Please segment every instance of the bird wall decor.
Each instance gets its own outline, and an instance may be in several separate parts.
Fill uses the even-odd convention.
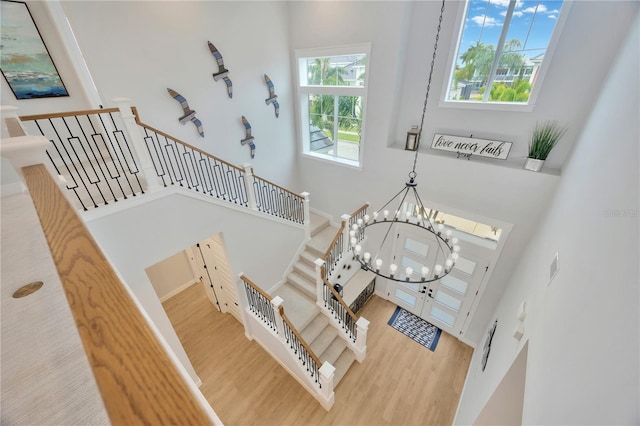
[[[232,82],[229,77],[229,69],[225,68],[223,58],[221,54],[217,48],[209,41],[208,42],[209,49],[216,60],[219,68],[218,72],[213,74],[214,81],[220,81],[218,80],[223,79],[227,87],[227,91],[229,98],[232,98],[233,92]]]
[[[273,104],[276,118],[280,117],[279,116],[279,111],[280,107],[277,101],[278,96],[275,94],[275,90],[274,85],[272,81],[268,76],[269,75],[264,74],[264,78],[269,90],[269,98],[265,99],[266,105]]]
[[[177,92],[169,88],[167,88],[170,95],[180,103],[184,111],[184,115],[178,119],[181,124],[184,124],[189,121],[192,121],[196,127],[201,137],[204,137],[203,127],[201,122],[195,115],[197,111],[191,110],[186,99],[181,95]]]
[[[250,124],[244,115],[243,117],[242,115],[242,122],[245,128],[246,136],[245,138],[241,140],[241,144],[244,145],[249,144],[250,148],[251,158],[253,159],[255,155],[255,148],[254,138],[252,135],[252,129]]]

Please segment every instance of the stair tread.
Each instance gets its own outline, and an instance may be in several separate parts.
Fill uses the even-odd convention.
[[[314,319],[302,330],[301,329],[301,334],[304,340],[308,343],[314,341],[317,337],[328,324],[329,320],[327,316],[319,312]]]
[[[273,295],[281,297],[283,300],[283,306],[287,317],[298,330],[304,329],[316,316],[319,312],[319,308],[315,305],[314,301],[309,299],[304,293],[294,286],[287,283],[285,283],[277,289]]]
[[[334,380],[334,389],[340,382],[344,377],[351,366],[355,360],[355,356],[353,352],[347,349],[348,350],[344,350],[333,365],[335,367]]]
[[[328,362],[333,365],[346,348],[347,346],[346,342],[341,338],[337,334],[336,336],[329,346],[325,349],[323,353],[318,356],[322,362]]]
[[[312,342],[308,342],[310,345],[312,350],[316,355],[321,354],[326,350],[333,341],[337,335],[337,331],[332,325],[327,325]]]
[[[323,255],[326,251],[333,240],[339,229],[332,226],[328,226],[318,233],[307,243],[307,247]]]
[[[329,220],[323,216],[315,213],[311,212],[310,216],[311,228],[311,237],[322,231],[325,227],[329,226]]]
[[[299,260],[307,264],[311,267],[315,269],[315,260],[319,257],[310,251],[304,250],[300,255],[300,256]]]
[[[315,300],[315,296],[316,290],[315,283],[310,282],[307,278],[295,271],[294,271],[287,276],[287,282],[296,287],[301,291],[309,298]]]
[[[294,270],[298,273],[313,281],[315,280],[315,269],[311,268],[307,263],[300,259],[294,265]]]

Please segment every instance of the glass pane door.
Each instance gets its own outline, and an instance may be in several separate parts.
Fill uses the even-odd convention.
[[[434,245],[436,241],[430,241],[422,235],[412,232],[405,234],[398,234],[394,250],[394,261],[398,267],[398,278],[405,279],[408,267],[412,271],[411,276],[413,280],[419,280],[422,267],[426,266],[431,269],[435,260],[436,247]],[[416,315],[420,315],[425,299],[425,294],[421,292],[422,283],[413,283],[402,281],[388,283],[388,295],[391,301]]]
[[[462,329],[480,284],[488,267],[488,262],[461,249],[462,254],[449,274],[440,280],[430,283],[421,314],[423,318],[451,334],[458,335]]]

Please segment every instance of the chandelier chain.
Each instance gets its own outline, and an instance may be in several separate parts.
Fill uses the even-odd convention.
[[[420,128],[418,138],[418,145],[416,148],[414,158],[412,173],[416,176],[415,170],[417,162],[419,145],[422,140],[422,133],[426,112],[432,78],[434,70],[436,56],[441,28],[445,7],[445,0],[443,0],[442,3],[439,19],[435,40],[433,53],[430,68],[426,92],[421,119]]]

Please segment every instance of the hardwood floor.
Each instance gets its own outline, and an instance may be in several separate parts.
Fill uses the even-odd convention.
[[[387,325],[396,305],[374,295],[360,313],[370,321],[367,358],[360,365],[356,361],[335,390],[335,406],[328,412],[255,342],[246,340],[243,326],[233,316],[216,311],[207,299],[202,284],[196,284],[163,303],[165,309],[196,371],[203,383],[201,390],[225,425],[313,425],[324,424],[349,425],[452,425],[473,349],[446,333],[442,334],[435,352],[430,351]]]

